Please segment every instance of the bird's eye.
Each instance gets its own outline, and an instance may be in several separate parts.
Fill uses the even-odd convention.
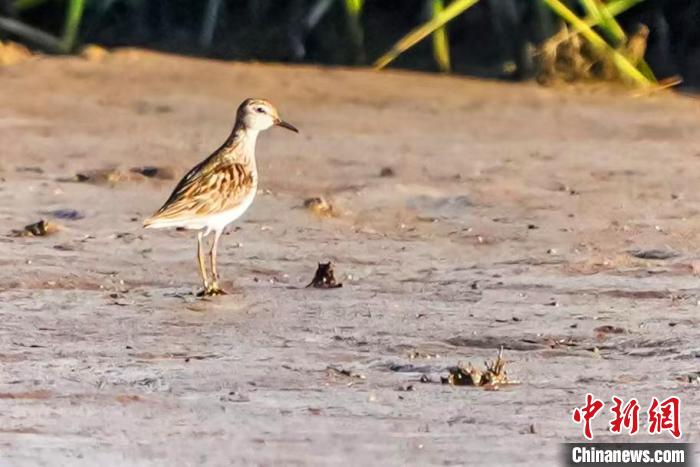
[[[266,113],[264,108],[260,107],[258,107],[254,110],[259,113],[264,113],[262,114]]]

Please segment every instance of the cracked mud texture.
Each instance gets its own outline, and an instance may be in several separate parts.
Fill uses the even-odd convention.
[[[643,411],[651,397],[681,396],[684,439],[694,441],[698,428],[698,390],[686,375],[699,371],[700,231],[700,103],[666,94],[634,99],[619,89],[576,88],[556,89],[409,73],[213,62],[123,49],[96,63],[77,58],[44,58],[0,69],[0,321],[0,453],[9,465],[453,465],[488,459],[490,465],[554,465],[561,442],[582,440],[582,428],[571,422],[571,413],[589,391],[608,402],[611,395],[639,398]],[[75,181],[76,174],[115,170],[128,175],[133,167],[157,167],[178,177],[216,148],[227,135],[238,103],[247,96],[269,97],[302,134],[271,130],[259,139],[260,192],[253,206],[222,238],[218,266],[230,295],[200,301],[191,295],[199,287],[193,233],[141,230],[141,220],[161,206],[176,181],[137,174],[97,183]],[[522,384],[494,391],[439,384],[456,362],[491,360],[503,344],[509,375]],[[51,237],[13,238],[10,231],[67,210],[78,214],[60,219],[61,229]],[[304,289],[319,262],[332,261],[343,289]],[[334,204],[335,217],[319,218],[303,207],[303,200],[320,195]],[[594,422],[595,439],[609,442],[607,409]],[[638,259],[630,251],[677,252],[667,259]]]

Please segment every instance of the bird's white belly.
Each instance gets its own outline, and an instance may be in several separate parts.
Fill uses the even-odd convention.
[[[257,189],[253,189],[249,195],[243,199],[241,203],[234,208],[216,214],[184,220],[179,222],[179,226],[189,229],[197,230],[206,229],[205,235],[207,235],[212,231],[217,231],[221,232],[226,226],[240,217],[250,206],[253,203]]]
[[[228,225],[237,219],[250,207],[254,200],[257,189],[253,189],[250,194],[241,201],[243,202],[234,208],[205,218],[206,223],[205,227],[207,230],[206,235],[211,231],[217,231],[221,232]]]

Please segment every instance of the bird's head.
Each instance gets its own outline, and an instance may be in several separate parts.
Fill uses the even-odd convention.
[[[298,133],[298,129],[292,125],[286,122],[281,119],[277,110],[272,103],[264,99],[251,98],[244,100],[238,109],[237,115],[237,119],[245,128],[253,130],[262,131],[276,125]]]

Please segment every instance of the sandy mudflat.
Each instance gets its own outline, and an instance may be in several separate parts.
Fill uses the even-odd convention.
[[[214,62],[126,50],[95,63],[76,58],[35,60],[0,71],[0,465],[555,465],[560,442],[581,440],[581,428],[570,421],[570,413],[588,391],[603,399],[637,397],[645,409],[651,397],[681,396],[684,437],[696,440],[700,410],[698,386],[678,379],[700,369],[700,182],[700,100],[664,95],[638,99],[601,89],[555,89],[416,74]],[[127,175],[105,182],[61,182],[83,172],[148,165],[168,169],[178,177],[218,146],[229,130],[237,103],[248,96],[269,97],[303,134],[273,130],[261,136],[258,153],[262,189],[253,207],[223,239],[219,266],[232,295],[203,301],[191,295],[198,285],[192,233],[142,230],[139,223],[162,204],[176,180]],[[438,383],[454,363],[492,359],[503,344],[510,374],[522,384],[493,392]],[[304,289],[320,260],[334,260],[343,289]],[[59,223],[60,232],[46,238],[12,238],[8,232],[42,218]],[[325,195],[336,206],[337,218],[318,218],[302,207],[305,197]],[[636,259],[630,251],[654,249],[678,253],[666,260]],[[596,439],[606,441],[607,412],[594,421]],[[77,210],[72,219],[55,219],[55,210]],[[378,177],[384,166],[395,170],[394,177]],[[333,373],[329,365],[365,378]],[[435,383],[419,383],[423,373]]]

